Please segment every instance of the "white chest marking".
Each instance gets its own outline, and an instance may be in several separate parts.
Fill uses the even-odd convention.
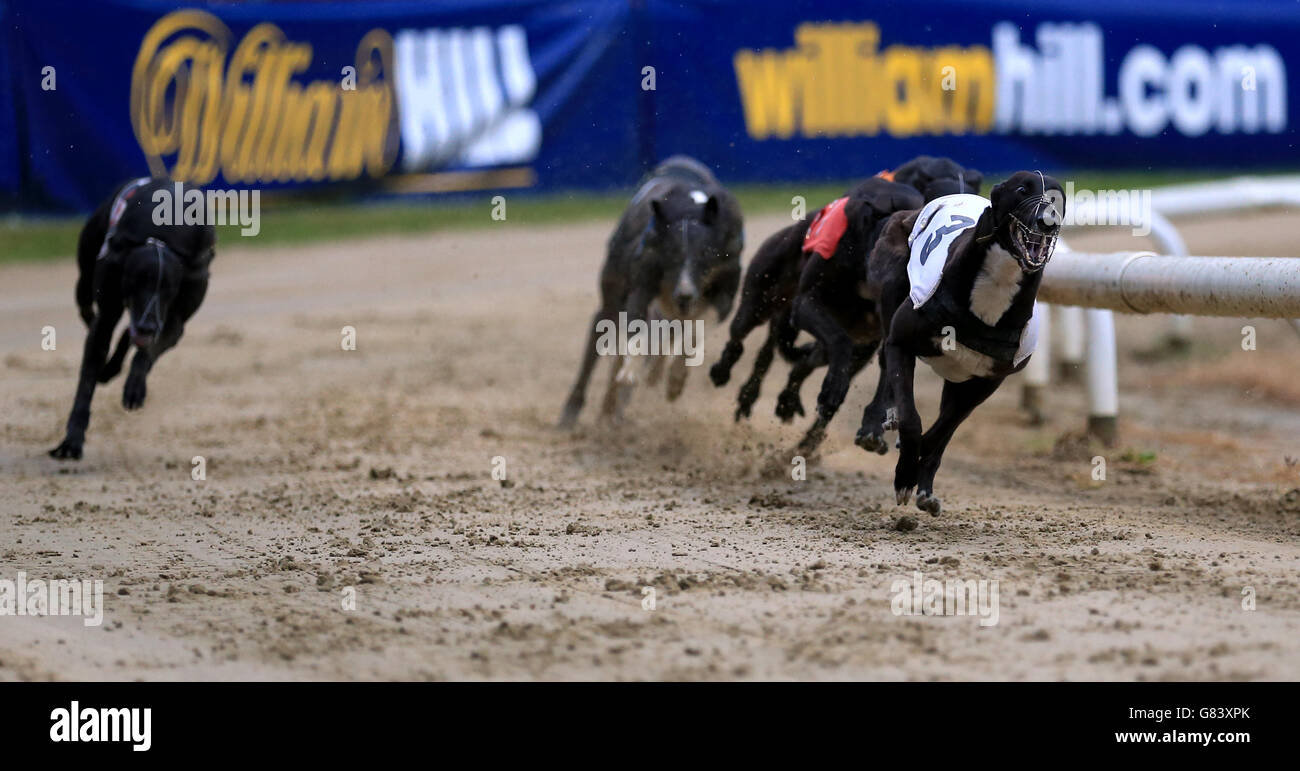
[[[936,373],[946,381],[957,383],[963,382],[973,377],[987,377],[991,374],[995,362],[992,358],[954,341],[948,344],[956,346],[954,350],[943,349],[944,341],[943,337],[937,337],[932,341],[943,351],[939,357],[918,357]]]
[[[988,249],[984,262],[973,284],[970,299],[970,310],[980,320],[991,326],[995,325],[1010,307],[1019,289],[1023,274],[1018,262],[1005,249],[995,243]]]

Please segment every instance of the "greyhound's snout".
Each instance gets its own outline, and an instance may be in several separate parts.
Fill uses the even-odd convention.
[[[131,339],[134,344],[139,347],[145,347],[151,344],[156,337],[159,331],[156,324],[151,321],[141,321],[132,324],[130,329]]]
[[[699,298],[699,293],[698,289],[688,273],[683,270],[672,294],[672,299],[679,312],[684,313],[688,312]]]

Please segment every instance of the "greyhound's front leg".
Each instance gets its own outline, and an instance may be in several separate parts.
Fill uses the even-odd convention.
[[[909,501],[917,484],[922,431],[921,420],[914,401],[913,384],[915,364],[915,356],[896,344],[888,344],[884,351],[890,386],[894,398],[900,441],[900,453],[896,468],[894,485],[898,504],[902,505]]]
[[[974,409],[996,391],[1002,382],[1001,378],[988,379],[974,378],[960,383],[945,382],[938,417],[921,439],[921,444],[916,503],[919,509],[938,516],[941,509],[941,501],[933,492],[934,480],[944,452],[957,427],[971,414]]]
[[[652,356],[646,365],[646,384],[649,386],[656,386],[662,378],[666,363],[666,356]]]
[[[807,455],[816,449],[824,438],[826,428],[843,402],[851,382],[853,362],[853,342],[846,331],[814,295],[809,294],[797,297],[794,304],[794,319],[797,326],[811,333],[825,349],[828,363],[828,369],[818,396],[817,418],[799,445],[801,453]]]
[[[147,350],[138,348],[132,359],[129,371],[124,385],[122,401],[124,409],[133,410],[143,407],[147,391],[146,381],[148,373],[152,367],[153,361]]]
[[[671,362],[668,366],[666,397],[669,402],[677,401],[683,391],[689,370],[686,355],[676,355],[671,357]]]
[[[890,390],[891,383],[885,361],[885,354],[883,348],[879,357],[880,375],[876,392],[872,400],[864,410],[861,426],[855,438],[855,444],[868,451],[883,455],[887,453],[888,447],[885,437],[885,423],[890,417],[888,410],[892,400]],[[894,420],[896,423],[896,410]]]
[[[741,310],[730,326],[729,338],[718,361],[711,366],[709,372],[710,379],[716,387],[721,387],[729,381],[731,370],[744,353],[743,340],[756,325],[749,322],[748,316],[743,317],[739,314],[746,312],[746,306],[742,304]]]
[[[774,359],[776,344],[776,336],[774,332],[770,332],[757,354],[751,375],[741,387],[737,396],[738,405],[734,415],[736,421],[750,417],[753,405],[759,395],[761,384]]]
[[[742,294],[740,304],[729,326],[729,338],[718,361],[709,368],[709,378],[716,387],[721,387],[729,381],[732,369],[744,352],[743,340],[760,324],[764,321],[765,311],[761,306],[764,300],[758,294],[747,291]]]
[[[183,334],[184,326],[183,321],[169,317],[158,339],[151,345],[146,348],[138,349],[133,357],[123,392],[123,407],[128,410],[135,410],[143,406],[147,393],[146,378],[158,358],[167,350],[175,346]]]
[[[775,414],[782,422],[789,423],[796,414],[802,416],[805,412],[800,396],[800,391],[804,381],[814,370],[827,364],[825,349],[820,343],[813,342],[795,349],[800,355],[796,358],[788,375],[787,384],[778,395]]]
[[[625,355],[615,360],[602,408],[601,418],[617,423],[622,423],[624,410],[637,381],[637,377],[631,355]],[[630,330],[633,321],[646,322],[649,306],[652,298],[649,292],[638,288],[629,296],[626,306],[628,325]]]
[[[53,458],[78,460],[82,457],[85,433],[89,423],[91,402],[101,369],[104,365],[111,342],[112,333],[122,313],[122,307],[118,306],[106,309],[101,306],[100,313],[91,323],[83,351],[83,358],[73,407],[67,422],[65,437],[61,443],[49,453]]]

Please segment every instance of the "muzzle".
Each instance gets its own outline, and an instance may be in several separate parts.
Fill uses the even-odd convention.
[[[1016,258],[1025,272],[1035,272],[1043,269],[1053,254],[1059,235],[1060,216],[1051,200],[1043,195],[1026,201],[1009,214],[1012,224],[1010,236],[1017,251]],[[1040,229],[1037,225],[1048,218],[1057,223],[1056,227],[1050,231]],[[1035,228],[1025,224],[1024,218],[1036,224]]]
[[[158,263],[158,274],[157,285],[154,292],[146,306],[140,313],[139,320],[144,329],[138,329],[134,318],[129,320],[129,329],[133,342],[140,347],[144,347],[152,343],[156,335],[161,332],[163,324],[160,299],[163,267],[162,243],[154,238],[148,238],[147,243],[154,247]]]

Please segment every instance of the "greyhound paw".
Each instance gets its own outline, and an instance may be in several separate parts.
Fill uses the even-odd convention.
[[[123,405],[126,410],[135,410],[141,408],[145,401],[147,391],[145,378],[136,376],[133,373],[126,381],[123,393]]]
[[[623,386],[633,386],[637,384],[638,378],[631,365],[630,357],[625,359],[623,364],[616,375],[615,380],[616,383]]]
[[[787,481],[791,480],[792,461],[797,457],[803,457],[805,469],[820,466],[821,456],[816,450],[809,452],[797,447],[794,451],[774,451],[767,455],[760,468],[760,475],[765,478],[774,480],[783,479]]]
[[[902,506],[910,500],[914,490],[918,487],[919,479],[917,461],[902,454],[895,468],[894,485],[897,503]]]
[[[796,415],[805,416],[805,410],[797,391],[783,390],[778,396],[775,414],[784,424],[792,421]]]
[[[737,420],[742,413],[745,418],[749,418],[752,413],[752,409],[753,405],[756,401],[758,394],[756,389],[742,388],[738,394],[737,401],[738,405],[737,410]]]
[[[821,444],[825,438],[825,431],[814,429],[808,432],[796,447],[797,454],[806,457],[810,456],[817,452]]]
[[[65,439],[60,445],[49,451],[50,457],[61,460],[81,460],[83,453],[83,448],[82,444]]]
[[[934,516],[938,516],[941,511],[941,500],[930,492],[925,490],[918,492],[916,499],[917,508]]]
[[[571,429],[575,427],[577,423],[579,415],[584,405],[583,400],[570,398],[565,403],[562,414],[557,423],[557,428],[562,429]]]
[[[723,362],[719,361],[710,367],[709,374],[710,379],[716,388],[724,385],[729,381],[730,375],[731,367],[725,366]]]
[[[666,388],[666,398],[668,402],[674,402],[683,394],[686,381],[685,375],[675,376],[675,373],[670,373]]]
[[[739,422],[743,419],[749,419],[751,416],[752,403],[741,401],[736,408],[734,415],[734,421]]]
[[[628,421],[621,412],[602,412],[598,418],[598,423],[603,427],[607,429],[616,429],[625,425]]]
[[[870,432],[865,428],[860,428],[855,438],[855,444],[868,452],[873,452],[877,454],[883,455],[888,452],[888,444],[884,436],[883,432]]]

